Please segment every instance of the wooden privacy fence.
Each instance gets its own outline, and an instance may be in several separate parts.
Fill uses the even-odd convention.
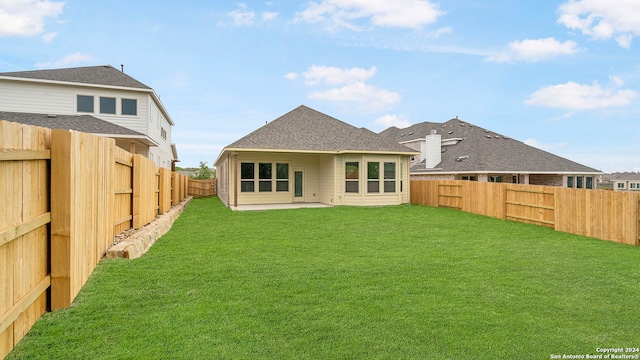
[[[451,208],[501,219],[505,219],[535,224],[552,228],[559,231],[627,244],[640,246],[640,193],[561,188],[562,187],[447,180],[411,180],[411,203],[416,204]]]
[[[199,180],[189,179],[188,188],[188,195],[195,198],[202,197],[208,197],[216,195],[216,186],[217,184],[216,179]]]
[[[145,225],[187,197],[188,177],[162,169],[157,169],[154,163],[140,155],[133,155],[115,146],[113,139],[68,130],[54,130],[0,121],[0,359],[4,357],[27,332],[45,311],[69,306],[113,241],[115,235],[125,230]]]

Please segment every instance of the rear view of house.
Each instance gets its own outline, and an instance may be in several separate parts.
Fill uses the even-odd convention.
[[[403,204],[409,202],[409,179],[410,157],[419,153],[394,141],[363,128],[357,128],[305,106],[300,106],[224,148],[216,161],[219,198],[229,207],[252,204],[320,203],[330,205],[346,205],[367,206]]]

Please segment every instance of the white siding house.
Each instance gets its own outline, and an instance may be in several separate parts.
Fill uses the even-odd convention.
[[[170,168],[177,159],[175,147],[171,142],[171,131],[174,123],[153,89],[111,66],[86,67],[46,70],[0,73],[0,112],[22,114],[39,114],[67,116],[80,116],[89,115],[86,120],[99,119],[129,130],[133,133],[104,133],[98,126],[92,131],[91,126],[83,127],[83,131],[91,132],[115,138],[117,145],[129,151],[133,150],[153,160],[158,166]],[[11,121],[19,121],[25,116],[13,116]],[[46,127],[47,123],[37,124]]]

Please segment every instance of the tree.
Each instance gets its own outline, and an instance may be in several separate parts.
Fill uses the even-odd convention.
[[[194,179],[199,180],[204,180],[212,178],[214,174],[214,172],[208,167],[206,162],[201,161],[200,164],[199,168],[195,175],[193,177]]]

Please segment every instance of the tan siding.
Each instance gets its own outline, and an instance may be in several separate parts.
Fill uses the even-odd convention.
[[[274,183],[274,191],[268,192],[258,192],[258,187],[256,183],[256,191],[252,193],[246,193],[238,192],[238,205],[251,204],[288,203],[293,203],[293,168],[304,168],[304,189],[306,202],[319,202],[321,197],[319,183],[320,185],[320,155],[314,155],[276,153],[238,153],[238,172],[242,162],[254,162],[289,163],[289,191],[285,192],[276,192]],[[238,176],[238,183],[240,180],[240,176]],[[273,170],[275,175],[275,168]]]
[[[320,168],[319,179],[319,201],[326,204],[335,205],[336,203],[336,169],[335,162],[336,164],[335,156],[329,155],[320,156],[319,164]]]

